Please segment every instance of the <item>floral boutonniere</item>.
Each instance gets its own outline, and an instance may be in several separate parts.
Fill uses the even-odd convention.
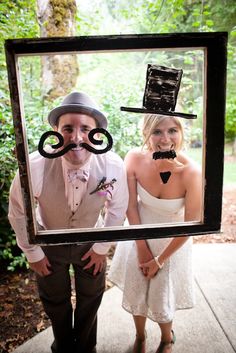
[[[112,195],[111,190],[115,189],[114,188],[113,184],[117,181],[114,177],[110,182],[107,182],[107,178],[105,177],[103,177],[99,182],[95,189],[89,193],[91,194],[89,195],[96,193],[97,191],[98,195],[105,196],[108,194],[109,194],[112,199]]]

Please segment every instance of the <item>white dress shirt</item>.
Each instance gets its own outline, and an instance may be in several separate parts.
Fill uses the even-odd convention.
[[[36,262],[41,260],[44,256],[43,250],[39,245],[29,244],[26,230],[26,226],[23,203],[20,182],[19,173],[18,171],[11,185],[9,203],[9,212],[8,217],[12,227],[16,234],[17,244],[25,254],[29,262]],[[109,152],[105,155],[109,160],[109,169],[106,171],[108,179],[117,178],[116,193],[111,199],[108,193],[107,196],[107,212],[104,226],[117,226],[122,225],[125,217],[125,213],[128,203],[128,192],[125,169],[121,166],[121,162],[117,164],[117,155]],[[87,182],[84,182],[79,179],[75,179],[69,182],[70,176],[74,171],[74,166],[69,164],[65,158],[61,157],[63,174],[65,185],[65,191],[68,204],[72,211],[75,211],[78,207],[87,189]],[[41,156],[38,152],[33,152],[30,156],[30,169],[33,194],[36,200],[40,196],[43,185],[45,158]],[[112,243],[103,243],[101,242],[93,244],[92,249],[99,254],[106,254]],[[83,170],[89,170],[92,156],[83,167]],[[36,208],[36,218],[39,223],[41,223],[39,213]]]

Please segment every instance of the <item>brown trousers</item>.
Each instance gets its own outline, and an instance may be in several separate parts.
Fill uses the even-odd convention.
[[[89,353],[94,351],[97,341],[97,311],[101,302],[105,287],[105,269],[95,276],[92,274],[93,268],[88,270],[83,270],[83,268],[88,261],[81,261],[81,257],[91,248],[92,244],[80,245],[71,245],[49,246],[44,246],[43,249],[52,267],[52,274],[44,277],[37,276],[39,294],[43,304],[44,309],[51,321],[54,337],[54,341],[51,348],[53,353]],[[71,300],[71,278],[69,270],[71,264],[73,267],[74,271],[76,298],[76,306],[73,311]]]

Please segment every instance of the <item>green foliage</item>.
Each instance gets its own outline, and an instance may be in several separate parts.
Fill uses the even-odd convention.
[[[236,83],[235,85],[236,77],[236,46],[232,44],[233,40],[236,45],[236,26],[231,33],[231,42],[228,46],[228,54],[227,77],[227,89],[226,108],[226,112],[225,133],[227,141],[234,141],[236,138]]]
[[[105,102],[104,109],[108,115],[109,123],[109,131],[113,137],[113,150],[117,153],[123,158],[124,158],[128,151],[136,146],[140,146],[142,140],[140,135],[139,120],[137,117],[127,113],[121,113],[118,115],[114,111],[114,107],[119,106],[120,102],[130,102],[130,99],[127,101],[127,97],[121,92],[114,94],[109,93],[111,92],[107,92],[103,97],[103,101]]]
[[[27,38],[33,37],[38,35],[38,27],[36,19],[36,1],[32,0],[28,1],[29,0],[14,0],[16,1],[1,0],[0,7],[1,38],[18,38],[23,37]]]
[[[21,252],[20,251],[16,245],[16,241],[15,236],[9,234],[7,243],[5,245],[1,255],[2,255],[3,262],[5,261],[7,268],[7,270],[11,271],[15,271],[15,269],[19,267],[23,269],[28,269],[29,267],[28,263],[27,263],[25,255]]]
[[[11,243],[11,248],[9,245],[9,239],[11,236],[11,230],[9,226],[7,215],[8,211],[8,194],[11,182],[16,170],[16,160],[14,154],[14,146],[15,144],[13,127],[11,121],[11,115],[10,111],[9,102],[2,99],[1,105],[0,116],[0,137],[2,142],[0,145],[0,161],[1,165],[0,174],[0,257],[4,256],[3,255],[4,249],[8,248],[8,254],[13,246],[15,245]]]
[[[185,32],[201,32],[224,31],[229,32],[227,88],[228,86],[227,99],[226,130],[226,137],[232,140],[235,138],[235,132],[233,128],[235,124],[233,109],[233,102],[236,95],[235,76],[236,78],[236,21],[235,0],[209,0],[205,1],[193,0],[132,0],[128,1],[124,0],[117,1],[113,0],[97,0],[90,3],[86,3],[82,0],[77,2],[79,11],[80,21],[78,31],[78,35],[89,34],[103,34],[148,33],[162,33]],[[184,70],[185,74],[191,69],[191,65],[185,65]],[[196,89],[202,89],[197,85],[194,80]],[[183,99],[182,105],[186,107],[186,103]],[[101,21],[93,21],[99,17]],[[189,105],[191,101],[194,97],[190,97]],[[188,57],[189,61],[192,58]],[[166,64],[169,64],[167,59]],[[172,62],[173,66],[176,63]]]
[[[3,0],[0,3],[0,77],[1,81],[0,90],[0,137],[1,141],[0,148],[0,162],[1,166],[0,171],[0,261],[5,264],[9,264],[9,269],[13,270],[16,266],[25,266],[25,258],[21,254],[14,240],[14,236],[10,227],[7,216],[8,212],[8,198],[10,185],[17,168],[17,163],[14,152],[15,146],[14,130],[13,128],[10,101],[5,58],[4,49],[4,40],[12,38],[35,37],[39,35],[36,17],[36,1],[17,0],[13,1]]]
[[[228,141],[233,141],[236,136],[236,96],[231,96],[227,99],[226,110],[226,115],[225,132],[225,136]]]

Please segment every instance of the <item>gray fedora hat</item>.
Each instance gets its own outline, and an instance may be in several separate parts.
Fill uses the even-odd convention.
[[[98,110],[98,106],[93,100],[93,99],[86,94],[82,92],[72,92],[64,98],[60,106],[56,107],[50,112],[48,116],[48,121],[53,128],[57,123],[58,118],[62,115],[68,113],[80,113],[88,115],[94,118],[97,122],[98,127],[106,129],[108,123],[107,119],[103,113]]]

